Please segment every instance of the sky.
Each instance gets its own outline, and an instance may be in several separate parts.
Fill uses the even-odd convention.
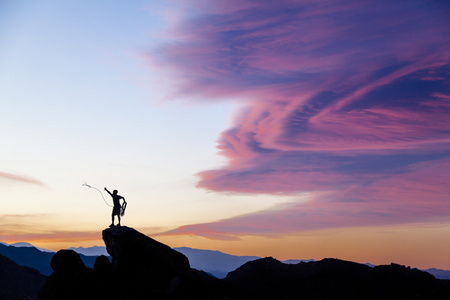
[[[47,249],[102,245],[101,231],[110,224],[111,212],[98,191],[82,185],[118,190],[128,203],[122,224],[134,228],[170,246],[217,250],[236,255],[272,256],[278,259],[319,259],[330,257],[376,264],[398,263],[417,267],[450,269],[450,6],[447,1],[404,0],[398,1],[227,0],[107,1],[44,0],[32,2],[7,0],[0,2],[0,187],[1,193],[0,242],[28,242]]]

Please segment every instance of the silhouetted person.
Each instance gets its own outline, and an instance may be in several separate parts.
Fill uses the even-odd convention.
[[[104,190],[108,192],[112,198],[113,200],[113,204],[114,204],[112,212],[112,224],[110,225],[111,227],[114,226],[114,217],[116,214],[118,218],[118,222],[117,226],[120,226],[121,214],[121,210],[123,207],[123,211],[126,205],[126,203],[125,198],[119,195],[117,190],[114,190],[112,194],[105,186]],[[123,199],[123,206],[121,206],[120,201],[120,199]],[[122,214],[123,216],[123,212],[122,210]]]

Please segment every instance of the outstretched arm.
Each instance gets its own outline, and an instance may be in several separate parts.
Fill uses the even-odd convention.
[[[105,186],[104,190],[107,191],[112,197],[112,194]]]

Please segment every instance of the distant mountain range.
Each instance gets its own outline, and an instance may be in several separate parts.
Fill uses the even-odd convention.
[[[86,248],[82,247],[72,247],[67,249],[72,250],[73,250],[78,253],[87,256],[98,256],[102,255],[109,256],[109,255],[107,252],[106,247],[102,246],[95,246]]]
[[[53,272],[50,265],[51,260],[55,252],[49,250],[43,251],[38,249],[30,244],[26,243],[25,244],[19,243],[9,245],[5,243],[0,243],[0,254],[10,259],[19,265],[28,267],[33,268],[37,270],[42,274],[48,276]],[[95,260],[96,256],[87,256],[80,254],[80,256],[83,261],[85,265],[92,268]]]
[[[2,242],[0,242],[0,244],[6,245],[6,246],[23,247],[33,247],[43,252],[47,252],[54,253],[54,251],[43,248],[36,247],[33,245],[29,243],[25,242],[20,242],[9,244]]]
[[[225,278],[228,273],[235,270],[247,262],[262,258],[257,256],[237,256],[224,253],[219,251],[203,250],[185,247],[173,248],[173,249],[185,255],[189,260],[191,267],[200,270],[202,270],[220,279]],[[291,260],[283,261],[284,263],[293,264],[299,263],[301,261],[305,262],[314,261],[315,260]]]
[[[247,262],[255,260],[261,258],[256,256],[236,256],[227,254],[217,251],[195,249],[186,247],[180,247],[178,248],[172,248],[175,250],[185,255],[189,260],[191,267],[198,270],[202,270],[218,278],[225,278],[228,273],[236,269]]]
[[[228,273],[235,270],[246,263],[261,258],[257,256],[237,256],[224,253],[219,251],[205,250],[184,247],[172,248],[185,255],[189,260],[191,267],[195,269],[204,271],[218,278],[225,278]],[[36,247],[29,243],[21,243],[7,244],[0,241],[0,255],[6,256],[20,265],[37,269],[38,271],[47,276],[52,273],[50,262],[54,252],[50,250]],[[102,255],[109,256],[104,246],[95,246],[86,248],[82,247],[74,247],[68,248],[80,254],[85,265],[92,268],[96,257]],[[424,270],[439,279],[450,279],[450,271],[441,269],[432,268]],[[291,259],[282,262],[289,264],[296,264],[300,262],[310,262],[314,259],[304,260]],[[374,267],[374,265],[367,263],[368,266]]]

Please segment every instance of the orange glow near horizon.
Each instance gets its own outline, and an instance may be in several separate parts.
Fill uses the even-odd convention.
[[[233,255],[242,255],[266,257],[271,256],[279,260],[296,259],[313,259],[318,260],[330,257],[362,263],[368,262],[377,265],[395,263],[422,269],[431,268],[450,269],[450,243],[448,239],[450,232],[450,224],[418,224],[420,225],[387,226],[322,230],[303,232],[293,235],[263,237],[259,236],[243,236],[238,240],[229,241],[208,239],[201,237],[189,235],[153,236],[144,230],[139,231],[171,247],[188,247],[200,249],[216,250]],[[37,234],[1,235],[1,241],[8,243],[27,242],[39,247],[55,251],[72,247],[79,247],[104,246],[100,232],[91,231],[87,232],[62,232],[50,234]]]
[[[174,247],[185,246],[196,248],[216,250],[235,255],[253,255],[262,257],[271,256],[279,260],[296,259],[312,259],[335,258],[363,263],[369,262],[377,265],[395,263],[423,269],[430,268],[450,269],[450,243],[448,239],[450,232],[450,224],[425,225],[386,226],[324,230],[304,232],[294,235],[279,237],[265,237],[247,236],[238,241],[219,241],[189,236],[159,237],[160,240]]]

